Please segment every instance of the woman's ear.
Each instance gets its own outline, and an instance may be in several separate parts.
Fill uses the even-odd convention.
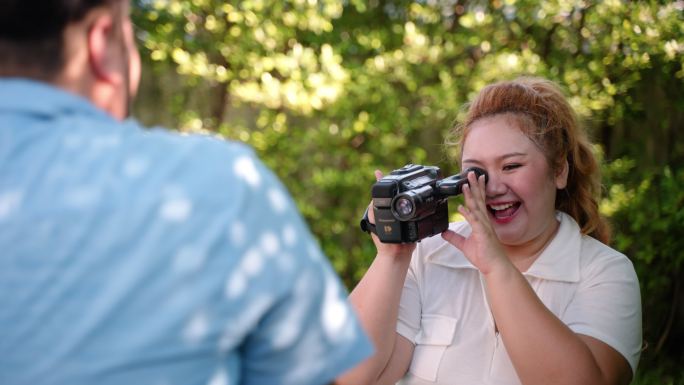
[[[568,176],[569,172],[569,165],[567,159],[564,159],[559,170],[557,170],[554,181],[555,181],[556,188],[560,190],[565,188],[567,185]]]

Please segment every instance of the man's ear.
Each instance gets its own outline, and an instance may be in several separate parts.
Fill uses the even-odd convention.
[[[88,28],[87,36],[88,62],[96,81],[107,83],[116,86],[120,85],[125,79],[120,62],[121,48],[116,38],[119,31],[110,12],[103,12],[95,16]]]
[[[569,170],[569,165],[567,159],[564,159],[559,170],[557,170],[554,181],[555,181],[556,188],[560,190],[564,189],[567,185]]]

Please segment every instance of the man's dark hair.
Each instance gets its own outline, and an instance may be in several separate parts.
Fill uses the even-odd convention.
[[[51,79],[60,72],[64,64],[63,39],[63,33],[68,24],[81,20],[91,9],[109,2],[113,0],[54,0],[40,1],[18,0],[1,0],[0,9],[0,76],[27,76],[47,80]]]

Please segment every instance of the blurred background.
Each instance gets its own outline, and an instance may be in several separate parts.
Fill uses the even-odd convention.
[[[642,292],[644,327],[644,351],[635,384],[684,384],[684,188],[684,1],[589,1],[347,0],[134,0],[134,15],[143,62],[143,84],[133,114],[146,125],[161,125],[187,132],[205,132],[248,143],[286,184],[323,248],[349,289],[360,279],[376,253],[369,237],[358,229],[358,222],[368,202],[375,168],[388,172],[409,163],[439,165],[446,176],[458,172],[453,149],[443,145],[452,125],[463,115],[463,105],[485,84],[525,74],[546,77],[561,84],[596,144],[595,151],[602,161],[604,192],[600,210],[611,220],[614,232],[612,246],[631,257],[639,276]]]

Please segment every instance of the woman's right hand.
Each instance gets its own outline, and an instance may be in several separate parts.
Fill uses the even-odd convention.
[[[377,236],[377,235],[371,232],[371,236],[376,248],[378,257],[384,256],[395,257],[410,257],[416,247],[416,243],[382,243]],[[374,225],[375,221],[372,201],[368,207],[368,218],[370,223]],[[379,170],[375,170],[375,174],[376,182],[383,178],[383,173]]]
[[[416,247],[415,243],[396,244],[380,242],[376,234],[370,232],[377,251],[377,255],[361,280],[352,291],[349,298],[364,329],[376,348],[375,354],[370,358],[338,378],[336,383],[341,385],[394,384],[407,372],[412,358],[414,344],[396,332],[400,300],[413,252]],[[375,223],[372,202],[368,208],[368,222]],[[379,181],[384,175],[376,169],[375,176]]]

